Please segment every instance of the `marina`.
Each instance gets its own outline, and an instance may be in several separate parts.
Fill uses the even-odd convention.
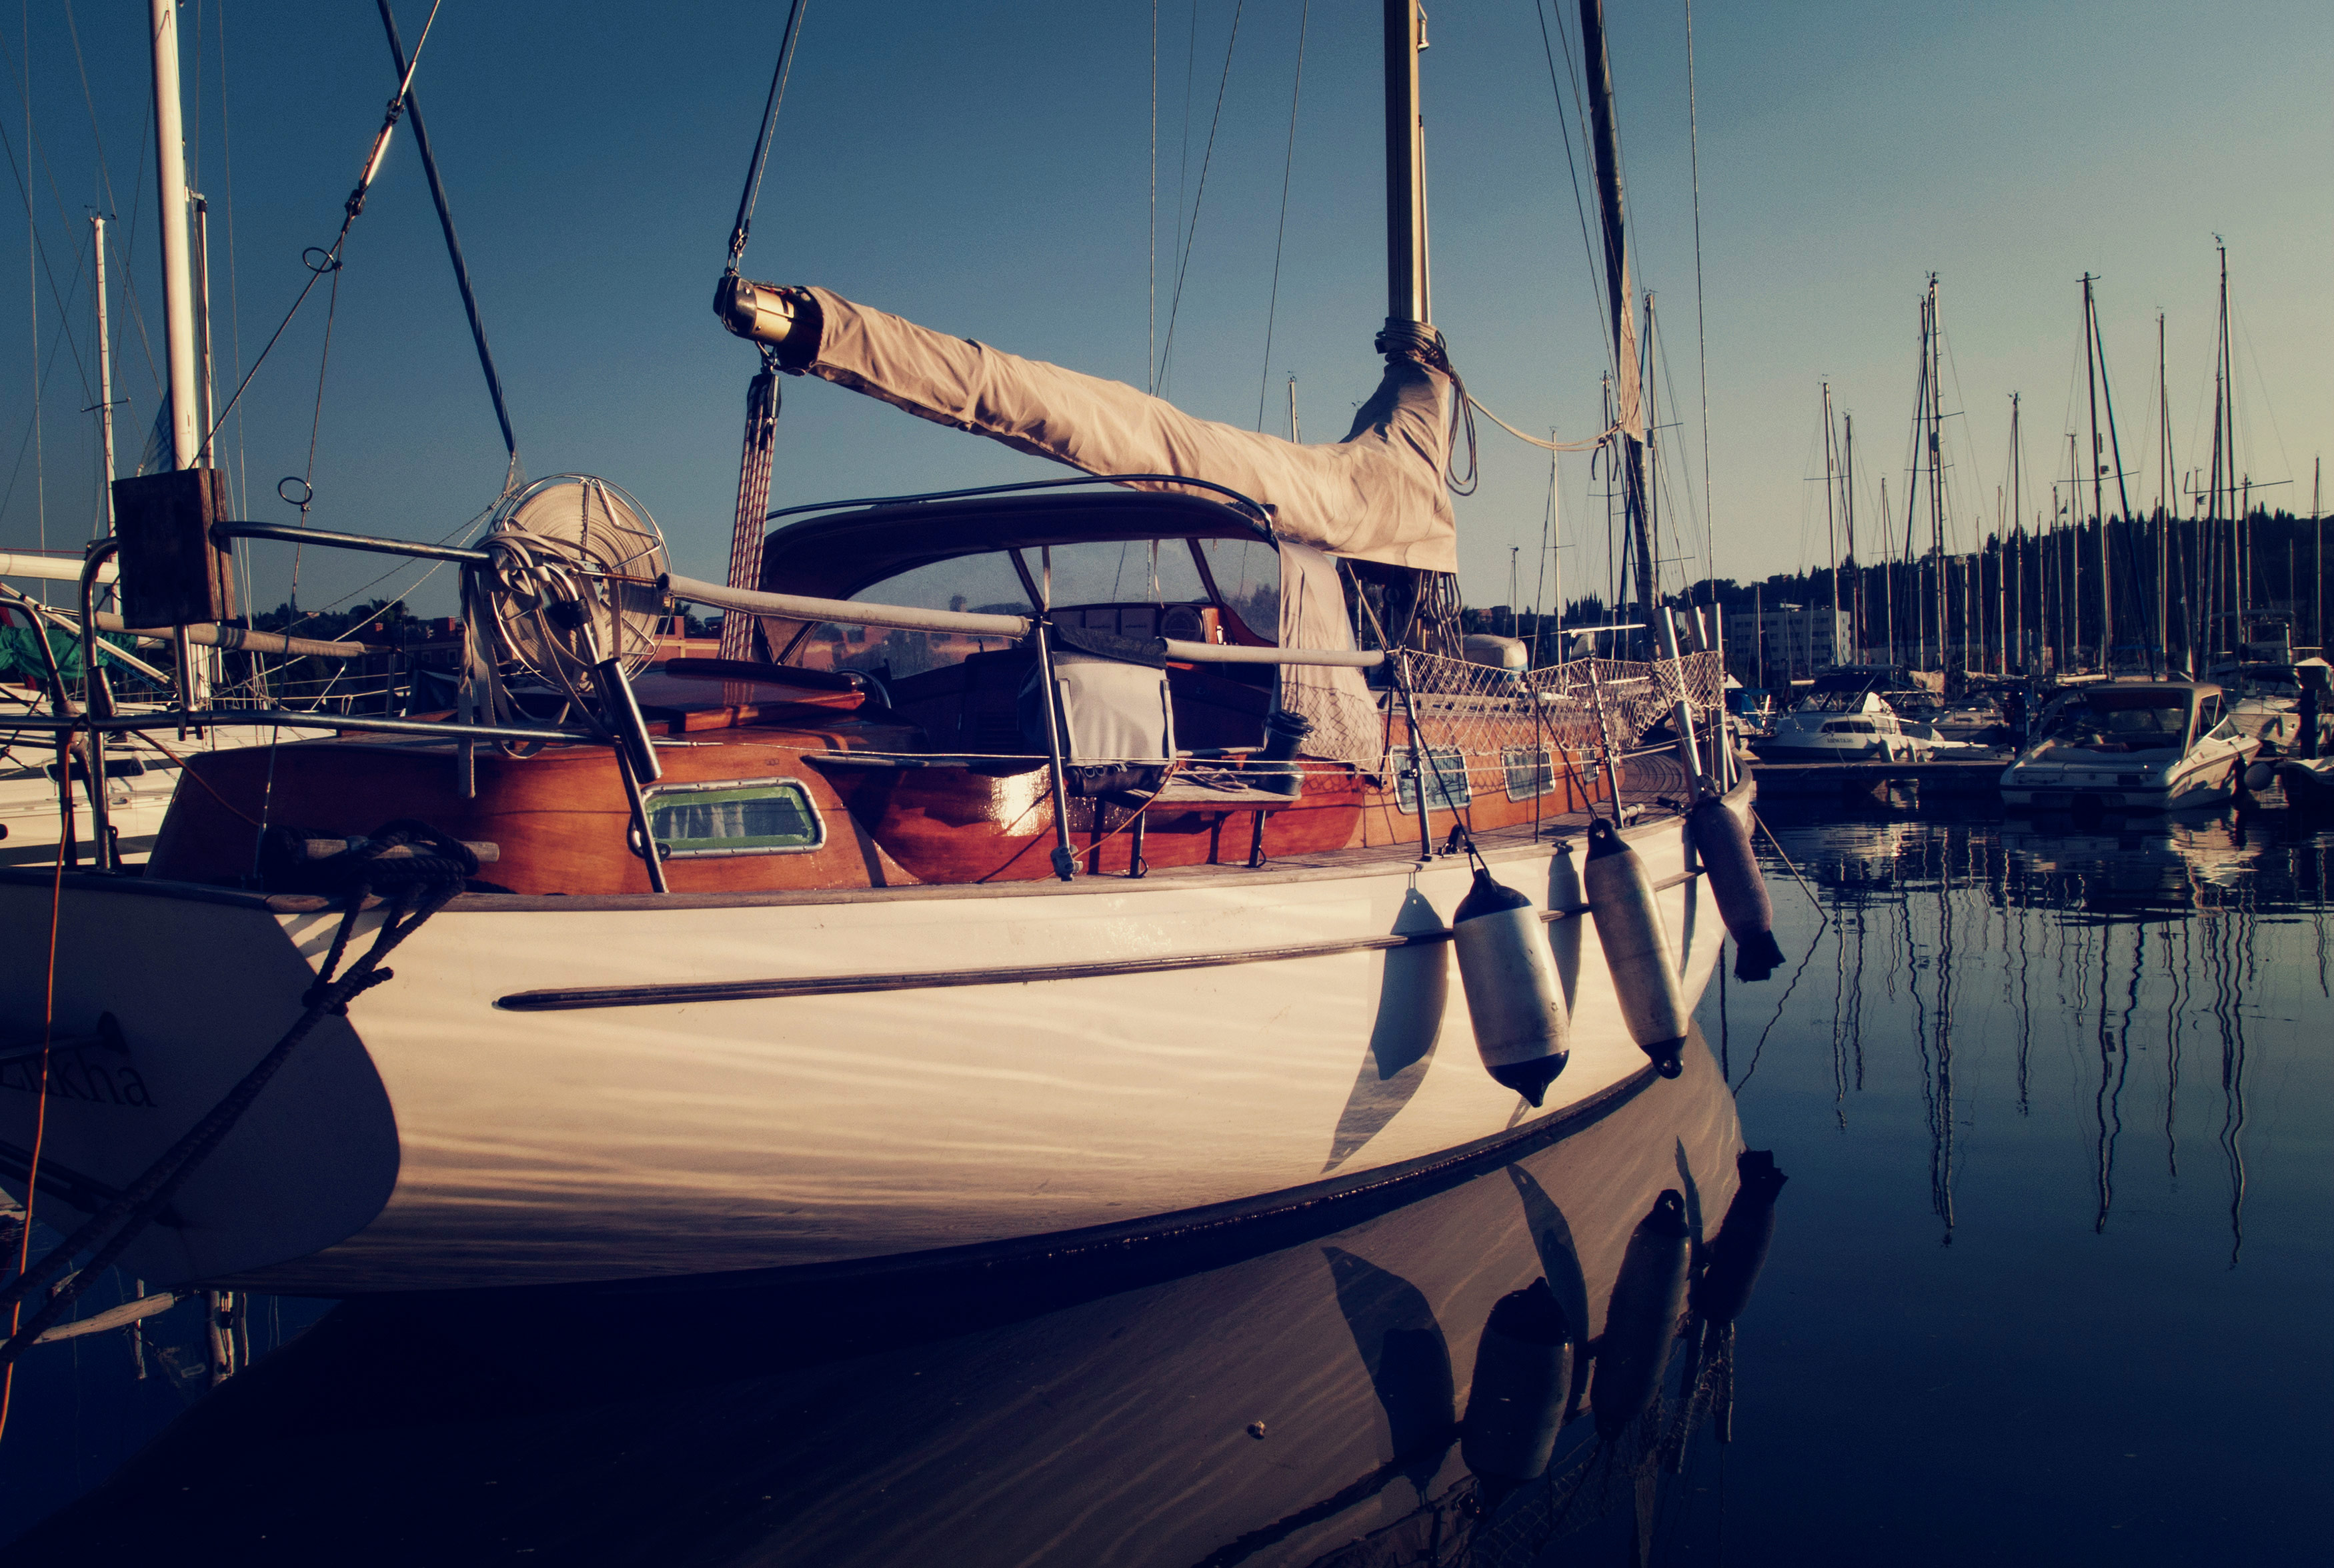
[[[1816,181],[1761,129],[1781,36],[1683,5],[1535,0],[1527,15],[1237,0],[989,14],[780,0],[699,24],[586,2],[554,30],[524,9],[145,0],[142,22],[27,11],[11,53],[28,307],[0,348],[29,367],[0,544],[0,1561],[1095,1563],[1480,1568],[1595,1563],[2265,1560],[2309,1549],[2325,1509],[2305,1421],[2327,1381],[2288,1303],[2326,1287],[2328,903],[2334,717],[2316,433],[2334,410],[2296,350],[2326,318],[2291,225],[2129,248],[2078,224],[1984,253],[1848,195],[1877,121],[1808,97],[1840,156]],[[2281,210],[2262,171],[2295,157],[2254,137],[2213,219]],[[1917,99],[1987,50],[1967,18],[1924,18],[1964,40],[1892,90]],[[2072,176],[2018,148],[1986,161],[2055,211]],[[1939,194],[1995,124],[1921,150]],[[2153,370],[2135,387],[2132,301],[2154,291]],[[622,66],[621,113],[554,93]],[[2300,61],[2271,24],[2212,44]]]

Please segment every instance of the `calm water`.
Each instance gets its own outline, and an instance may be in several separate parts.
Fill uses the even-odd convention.
[[[719,1290],[354,1303],[262,1303],[259,1343],[287,1342],[214,1395],[196,1397],[193,1308],[159,1319],[142,1383],[118,1332],[39,1350],[24,1364],[0,1459],[1,1561],[447,1562],[1294,1564],[2088,1562],[2314,1560],[2329,1499],[2327,1419],[2334,1370],[2316,1313],[2334,1285],[2334,1034],[2324,888],[2334,843],[2281,816],[2087,827],[1784,811],[1770,817],[1808,890],[1771,866],[1787,966],[1767,983],[1712,987],[1691,1069],[1509,1160],[1390,1198],[1110,1255],[825,1294]],[[1543,1279],[1559,1311],[1611,1342],[1634,1324],[1614,1287],[1631,1234],[1667,1189],[1715,1229],[1746,1144],[1786,1170],[1772,1254],[1734,1332],[1675,1347],[1657,1403],[1615,1433],[1587,1415],[1563,1425],[1546,1476],[1522,1486],[1477,1477],[1458,1419],[1498,1378],[1493,1305]],[[1585,1370],[1555,1408],[1591,1391]]]

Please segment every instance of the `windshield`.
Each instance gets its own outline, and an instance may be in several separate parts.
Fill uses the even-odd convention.
[[[1021,552],[1020,570],[1008,551],[974,553],[910,569],[868,585],[851,596],[861,601],[940,610],[1027,616],[1033,607],[1020,573],[1025,569],[1043,593],[1049,585],[1056,620],[1124,636],[1219,640],[1216,601],[1201,572],[1190,541],[1174,539],[1088,542]],[[957,663],[976,652],[1001,650],[1013,645],[1007,638],[820,623],[801,640],[788,662],[813,668],[868,669],[894,679]],[[1278,559],[1273,546],[1259,540],[1198,540],[1222,605],[1258,636],[1271,640],[1278,626]],[[1194,613],[1172,618],[1162,612],[1172,606],[1190,606]]]
[[[2069,699],[2047,722],[2042,739],[2054,747],[2098,752],[2126,752],[2180,748],[2186,735],[2187,704],[2185,691],[2145,694],[2098,693]]]

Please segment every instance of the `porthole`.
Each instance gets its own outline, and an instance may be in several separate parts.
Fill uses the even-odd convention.
[[[661,859],[673,860],[810,852],[825,844],[825,823],[804,784],[793,778],[773,777],[653,785],[643,792],[644,805]],[[633,852],[642,853],[636,830],[632,835]]]

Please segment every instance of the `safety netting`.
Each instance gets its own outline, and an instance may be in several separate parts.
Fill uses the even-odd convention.
[[[1407,671],[1422,742],[1439,778],[1455,794],[1454,770],[1465,775],[1470,793],[1494,786],[1541,794],[1566,767],[1598,756],[1622,757],[1643,744],[1648,734],[1670,719],[1681,698],[1689,705],[1698,726],[1714,719],[1722,702],[1723,672],[1719,654],[1702,652],[1649,662],[1587,658],[1523,671],[1420,654],[1408,655]],[[1409,766],[1407,729],[1388,723],[1380,731],[1394,772]],[[1391,688],[1381,694],[1389,717],[1403,715],[1403,695]]]

